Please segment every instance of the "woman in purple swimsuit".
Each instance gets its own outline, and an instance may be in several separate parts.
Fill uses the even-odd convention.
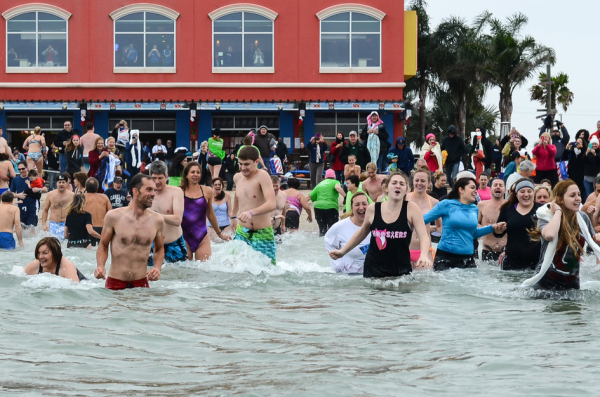
[[[231,237],[223,235],[218,227],[218,222],[212,206],[213,192],[211,188],[206,186],[203,188],[200,184],[202,177],[202,170],[198,162],[193,161],[188,163],[184,169],[180,186],[184,192],[184,211],[181,225],[188,252],[188,259],[204,261],[210,257],[211,253],[210,239],[207,235],[207,228],[206,224],[207,216],[214,228],[217,235],[224,240],[230,240]]]

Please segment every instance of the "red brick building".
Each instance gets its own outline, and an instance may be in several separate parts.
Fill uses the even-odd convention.
[[[230,148],[250,129],[265,124],[271,131],[285,139],[291,151],[299,139],[306,139],[321,131],[329,139],[338,131],[348,132],[363,126],[367,112],[378,109],[392,136],[402,133],[398,119],[405,80],[416,73],[416,14],[404,11],[403,0],[364,0],[357,4],[331,0],[259,0],[243,3],[233,1],[161,0],[145,3],[128,0],[52,0],[41,4],[20,0],[0,0],[0,27],[7,35],[0,47],[4,68],[0,68],[0,123],[13,147],[22,141],[21,131],[33,129],[37,124],[50,133],[59,131],[65,118],[79,127],[83,109],[86,119],[94,122],[98,133],[106,135],[119,119],[128,120],[131,128],[140,130],[144,141],[168,137],[176,140],[176,146],[187,146],[208,138],[213,127],[221,127]],[[298,122],[301,109],[306,109],[302,127]]]

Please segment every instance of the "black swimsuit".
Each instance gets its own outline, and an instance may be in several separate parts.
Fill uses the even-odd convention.
[[[87,280],[87,278],[76,268],[77,273],[79,280],[80,281]],[[60,261],[57,265],[55,273],[55,275],[59,276],[60,265]],[[44,273],[43,268],[40,263],[38,274],[40,274]]]

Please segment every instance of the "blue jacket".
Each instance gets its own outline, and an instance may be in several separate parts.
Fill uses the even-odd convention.
[[[492,225],[478,228],[478,209],[477,205],[473,204],[466,205],[455,199],[448,199],[438,203],[434,208],[424,215],[425,224],[428,224],[441,217],[443,223],[442,236],[437,248],[450,253],[462,255],[472,255],[474,251],[473,240],[488,234],[494,231]]]
[[[398,147],[398,142],[400,138],[397,138],[394,148],[390,149],[389,153],[392,153],[398,156],[398,160],[397,165],[398,168],[409,176],[414,166],[415,161],[414,159],[414,155],[412,151],[407,145],[401,150]]]
[[[505,182],[511,174],[517,171],[517,167],[515,162],[513,161],[511,161],[506,167],[504,173],[503,178]]]
[[[314,143],[309,141],[307,145],[305,146],[309,151],[310,149],[310,157],[309,162],[316,163],[323,163],[325,158],[325,151],[327,151],[328,147],[327,143],[323,142],[320,146],[320,152],[321,156],[320,161],[317,162],[316,157],[317,147]]]

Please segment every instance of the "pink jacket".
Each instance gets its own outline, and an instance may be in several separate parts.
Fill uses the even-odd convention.
[[[532,152],[533,155],[536,156],[536,170],[541,171],[545,171],[556,170],[555,156],[557,151],[556,146],[552,144],[548,144],[545,149],[542,144],[535,146]]]

